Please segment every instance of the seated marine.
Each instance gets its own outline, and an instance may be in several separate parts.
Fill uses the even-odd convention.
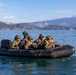
[[[29,35],[27,31],[25,31],[22,33],[24,37],[19,44],[20,49],[24,49],[24,45],[26,40],[27,40],[27,38]]]
[[[15,49],[19,49],[20,38],[19,34],[18,36],[17,34],[12,42],[11,48]]]
[[[46,49],[59,47],[60,45],[60,44],[53,41],[53,37],[51,36],[46,36],[46,37],[45,41],[44,46]]]
[[[28,37],[26,36],[30,36],[29,35],[27,31],[25,31],[22,33],[24,37],[22,40],[26,39]]]
[[[33,38],[31,36],[27,36],[27,40],[25,40],[24,48],[27,49],[31,49],[32,41],[33,43]]]
[[[38,39],[33,42],[33,43],[35,47],[35,48],[40,49],[44,48],[43,47],[44,41],[44,34],[40,34]]]

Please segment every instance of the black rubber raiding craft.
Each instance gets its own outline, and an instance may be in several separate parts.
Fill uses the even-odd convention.
[[[48,49],[39,50],[37,49],[30,49],[32,50],[28,49],[30,50],[22,49],[12,49],[10,48],[10,43],[8,39],[8,43],[7,42],[6,40],[5,42],[3,41],[1,42],[0,55],[7,56],[11,56],[24,57],[38,58],[58,58],[69,57],[73,54],[75,53],[75,48],[73,46],[69,45],[64,45],[56,48]],[[6,46],[6,42],[8,45],[9,43],[9,47],[7,44]]]

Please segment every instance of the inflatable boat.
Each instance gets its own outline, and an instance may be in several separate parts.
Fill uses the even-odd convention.
[[[42,50],[36,49],[27,49],[29,50],[25,49],[12,49],[10,48],[11,44],[10,40],[2,40],[1,42],[0,55],[7,56],[11,56],[24,57],[38,58],[58,58],[69,57],[73,54],[75,53],[75,48],[73,46],[69,45],[64,45],[56,48],[48,49],[40,49]]]

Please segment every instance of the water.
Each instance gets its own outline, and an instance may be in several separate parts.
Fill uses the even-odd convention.
[[[57,59],[48,59],[44,58],[46,59],[32,58],[22,58],[14,57],[0,56],[0,75],[76,75],[76,53],[74,53],[71,57],[67,58]],[[33,40],[37,39],[39,34],[42,33],[46,35],[44,36],[51,35],[53,36],[55,41],[58,42],[59,42],[63,45],[65,44],[69,44],[75,47],[76,49],[76,31],[72,31],[64,30],[66,31],[62,30],[63,31],[57,30],[58,31],[51,30],[53,31],[49,30],[44,31],[46,30],[28,30],[29,34],[35,39]],[[22,32],[24,31],[0,31],[0,40],[4,39],[8,39],[13,40],[15,35],[17,35],[17,34],[21,36],[21,40],[23,37]]]

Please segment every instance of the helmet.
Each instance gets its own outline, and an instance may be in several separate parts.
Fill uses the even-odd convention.
[[[39,39],[44,38],[44,34],[40,34],[39,37]]]
[[[28,33],[29,32],[25,31],[24,30],[23,35],[27,35]]]
[[[47,41],[48,40],[52,40],[54,38],[51,36],[46,36]]]
[[[32,40],[34,39],[30,36],[28,36],[27,38],[28,40]]]
[[[20,39],[20,37],[21,36],[17,35],[16,34],[15,39]]]

